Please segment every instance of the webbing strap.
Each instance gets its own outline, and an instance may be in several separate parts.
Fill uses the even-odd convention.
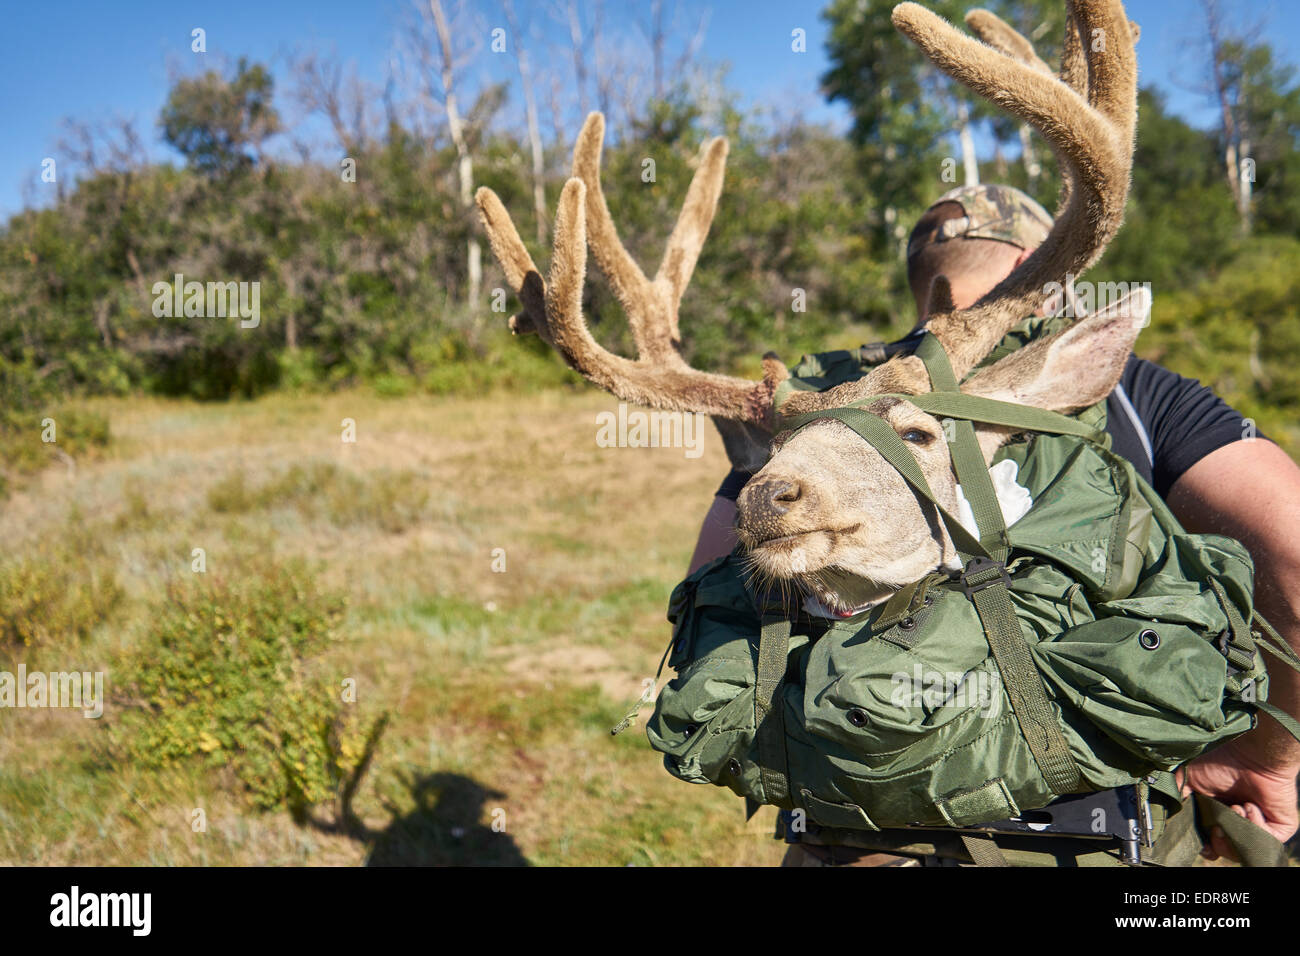
[[[975,864],[982,867],[1006,867],[1010,865],[992,837],[985,834],[975,834],[961,833],[961,840],[965,848]]]
[[[756,741],[761,781],[766,802],[787,809],[795,808],[790,796],[783,701],[781,691],[788,663],[788,650],[792,624],[784,615],[769,614],[764,616],[759,644],[755,700]]]
[[[1018,724],[1048,785],[1058,794],[1077,792],[1082,779],[1046,695],[1042,679],[1035,666],[1006,587],[1004,560],[1008,553],[1003,517],[970,421],[961,421],[952,449],[953,462],[982,533],[978,541],[936,499],[910,450],[887,421],[858,407],[843,407],[810,413],[790,421],[787,426],[796,429],[821,419],[835,419],[848,426],[874,447],[920,495],[936,507],[957,549],[968,558],[987,558],[982,569],[978,560],[970,561],[964,578],[969,596],[974,603]],[[927,334],[917,348],[917,354],[925,364],[936,391],[926,396],[946,395],[951,399],[971,398],[946,389],[956,389],[956,378],[939,341]]]
[[[1256,611],[1253,618],[1254,622],[1260,625],[1261,630],[1259,646],[1276,656],[1295,670],[1300,673],[1300,655],[1289,644],[1285,642],[1271,624]]]
[[[1260,626],[1259,639],[1254,645],[1267,651],[1298,672],[1300,672],[1300,656],[1259,613],[1255,612],[1253,622]],[[1270,715],[1297,740],[1300,741],[1300,721],[1276,706],[1263,701],[1253,701],[1252,706]]]
[[[971,420],[954,420],[956,436],[949,446],[953,464],[980,531],[980,542],[993,563],[976,561],[969,563],[963,581],[979,616],[1018,724],[1048,785],[1058,794],[1073,793],[1081,787],[1082,777],[1049,702],[1040,673],[1035,665],[1008,591],[1004,563],[1010,551],[1004,518]],[[930,375],[933,395],[960,396],[955,375],[941,343],[932,335],[925,336],[915,350]]]
[[[1200,822],[1207,831],[1216,826],[1222,829],[1225,837],[1237,852],[1243,866],[1250,867],[1284,867],[1288,865],[1287,852],[1284,844],[1267,831],[1236,813],[1226,804],[1197,793],[1195,797]]]
[[[1300,722],[1293,717],[1274,705],[1263,701],[1255,701],[1252,706],[1270,715],[1288,731],[1296,740],[1300,742]]]
[[[988,468],[976,437],[973,423],[966,419],[950,419],[944,426],[954,432],[950,437],[949,450],[955,472],[974,517],[983,550],[996,561],[1004,562],[1009,552],[1005,523]],[[923,362],[931,379],[933,394],[957,394],[957,383],[953,369],[941,344],[932,334],[927,334],[920,342],[915,353]]]
[[[1077,420],[1046,409],[1020,405],[985,397],[956,392],[936,391],[917,395],[898,395],[922,410],[932,414],[1025,430],[1053,434],[1071,435],[1099,442],[1103,433]],[[884,396],[873,396],[873,401]]]
[[[1004,582],[1005,570],[999,565],[964,576],[970,592],[1019,726],[1048,785],[1057,794],[1075,793],[1082,784],[1081,775],[1046,695],[1041,675],[1034,663]]]

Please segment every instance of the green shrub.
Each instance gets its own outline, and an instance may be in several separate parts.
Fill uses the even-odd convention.
[[[60,453],[74,459],[108,446],[111,435],[108,420],[101,414],[64,402],[48,379],[40,374],[28,363],[7,362],[0,356],[0,470],[21,474],[31,473],[60,460]],[[0,474],[0,498],[5,484]],[[44,441],[48,434],[54,441]]]
[[[26,646],[84,638],[110,614],[123,595],[114,571],[95,562],[87,549],[66,543],[58,546],[42,544],[37,553],[0,564],[0,647],[21,645]]]
[[[150,633],[116,669],[116,701],[127,708],[117,731],[131,759],[156,768],[194,758],[233,771],[254,806],[265,809],[284,808],[301,822],[319,805],[331,803],[345,817],[349,800],[372,755],[385,719],[381,717],[363,732],[360,720],[342,700],[340,677],[329,675],[318,659],[335,639],[347,603],[342,596],[320,590],[303,564],[261,564],[244,570],[238,580],[203,574],[171,585]]]

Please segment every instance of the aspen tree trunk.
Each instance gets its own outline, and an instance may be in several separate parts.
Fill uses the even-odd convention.
[[[481,247],[473,227],[473,164],[455,93],[453,70],[453,57],[449,27],[440,0],[429,0],[438,37],[442,62],[441,76],[445,97],[445,108],[449,130],[458,158],[459,199],[472,228],[467,243],[467,305],[471,312],[478,312],[482,276]]]
[[[1021,124],[1019,128],[1019,137],[1021,145],[1021,152],[1022,164],[1026,172],[1027,191],[1032,193],[1036,190],[1042,170],[1041,165],[1038,161],[1031,136],[1031,128],[1026,124]]]
[[[509,29],[514,42],[518,69],[524,96],[526,119],[532,159],[533,194],[537,241],[541,246],[545,246],[547,235],[547,223],[544,184],[544,151],[539,129],[538,116],[530,64],[511,0],[503,0],[503,7]]]
[[[969,107],[964,103],[960,103],[958,110],[958,132],[963,162],[965,185],[969,186],[978,185],[980,181],[977,158],[972,134],[970,127],[970,118]]]

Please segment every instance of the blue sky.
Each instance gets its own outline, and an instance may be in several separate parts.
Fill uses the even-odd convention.
[[[42,158],[54,155],[63,117],[95,122],[118,116],[136,119],[154,159],[175,158],[158,138],[155,122],[173,73],[187,74],[243,55],[270,64],[283,95],[287,61],[295,51],[314,47],[335,52],[371,81],[381,81],[395,35],[414,0],[358,0],[174,2],[59,3],[9,5],[0,48],[0,217],[48,200],[52,187],[40,181]],[[709,13],[700,55],[730,65],[729,83],[746,105],[767,104],[842,126],[844,112],[821,101],[817,81],[826,67],[821,4],[759,0],[718,0],[680,3],[682,23],[693,30],[703,9]],[[1128,0],[1127,9],[1144,30],[1138,51],[1143,81],[1165,89],[1174,110],[1199,126],[1213,123],[1215,114],[1195,88],[1203,79],[1200,0]],[[1231,0],[1228,10],[1263,27],[1262,33],[1285,62],[1300,63],[1300,4],[1290,0]],[[607,0],[607,31],[625,33],[631,51],[642,36],[631,23],[648,18],[649,2]],[[559,43],[564,29],[547,15],[552,0],[515,0],[520,20]],[[466,69],[470,82],[514,78],[513,60],[482,55]],[[473,3],[487,27],[503,24],[496,0]],[[797,26],[807,30],[808,53],[790,53],[790,31]],[[193,27],[206,29],[208,54],[191,53],[190,38]]]

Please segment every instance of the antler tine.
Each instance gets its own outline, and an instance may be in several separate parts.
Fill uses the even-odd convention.
[[[991,11],[976,8],[965,15],[965,23],[977,36],[990,46],[1049,76],[1054,72],[1037,54],[1031,42],[1016,30]],[[1083,51],[1082,41],[1072,13],[1067,7],[1065,22],[1060,80],[1082,97],[1087,97],[1087,64]],[[1068,163],[1060,163],[1062,177],[1058,199],[1058,209],[1067,208],[1072,191],[1072,182]]]
[[[1044,73],[1051,74],[1051,68],[1039,57],[1030,41],[991,11],[975,8],[966,14],[965,21],[969,28],[987,44]],[[1067,8],[1065,20],[1060,73],[1060,80],[1085,99],[1088,94],[1088,66],[1084,51],[1083,41],[1072,11]],[[1063,172],[1058,208],[1065,208],[1069,200],[1072,184],[1066,167]],[[1137,23],[1128,21],[1134,44],[1138,42],[1140,31]]]
[[[606,351],[591,335],[582,313],[589,222],[584,181],[576,177],[568,180],[562,192],[555,221],[553,257],[547,282],[543,282],[505,208],[492,189],[480,188],[475,196],[491,247],[523,302],[525,311],[511,323],[517,331],[536,330],[579,374],[625,401],[660,409],[699,413],[771,427],[774,389],[789,374],[779,361],[765,358],[763,381],[752,381],[694,370],[673,350],[674,363],[663,362],[643,354],[635,361]]]
[[[519,294],[524,311],[510,319],[509,327],[517,334],[537,333],[549,344],[553,344],[545,319],[544,286],[534,263],[498,196],[490,189],[483,187],[476,192],[476,202],[489,239],[490,248],[502,267],[508,282]]]
[[[1080,274],[1094,262],[1120,225],[1128,188],[1136,110],[1136,64],[1130,27],[1119,0],[1068,0],[1080,37],[1099,37],[1101,42],[1084,45],[1088,79],[1086,99],[1070,86],[1032,66],[961,33],[939,17],[915,3],[902,3],[893,10],[893,23],[941,69],[977,93],[1032,124],[1052,146],[1074,187],[1045,242],[1015,271],[970,309],[934,315],[928,325],[948,350],[959,376],[974,366],[1015,322],[1037,309],[1047,297],[1044,285],[1069,273]]]
[[[1051,75],[1053,71],[1037,54],[1031,42],[1016,30],[995,14],[982,8],[977,8],[967,12],[964,19],[968,27],[982,40],[990,46],[1044,73]],[[1080,89],[1071,84],[1078,93]]]
[[[585,183],[587,196],[586,208],[587,228],[592,254],[626,313],[638,354],[643,354],[650,345],[644,301],[649,292],[649,281],[623,244],[608,210],[600,180],[600,170],[605,125],[602,113],[594,112],[589,114],[575,142],[572,175]]]
[[[725,137],[715,137],[704,146],[702,162],[693,177],[677,221],[667,242],[664,257],[656,276],[656,283],[666,283],[675,304],[679,302],[689,282],[716,212],[722,188],[729,146]]]
[[[728,145],[722,136],[705,144],[702,162],[693,177],[655,279],[651,283],[623,245],[606,204],[600,178],[604,130],[604,115],[593,111],[586,120],[575,145],[573,175],[583,180],[588,189],[587,223],[592,253],[626,312],[639,356],[673,364],[681,363],[677,350],[680,340],[677,308],[691,277],[716,210],[723,183]]]

